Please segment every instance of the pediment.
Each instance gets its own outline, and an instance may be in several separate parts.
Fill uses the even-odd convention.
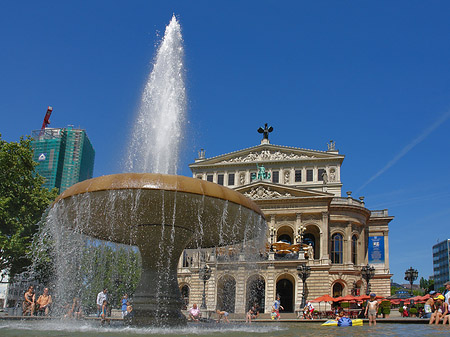
[[[256,163],[283,161],[319,160],[323,159],[332,160],[337,160],[342,161],[345,157],[334,152],[329,152],[276,145],[268,144],[263,144],[256,146],[207,159],[199,160],[189,166],[192,167],[210,165],[222,165]]]
[[[334,195],[325,192],[321,192],[282,185],[262,181],[258,181],[251,184],[240,187],[235,190],[243,194],[247,197],[253,200],[283,199],[317,198],[332,198]]]

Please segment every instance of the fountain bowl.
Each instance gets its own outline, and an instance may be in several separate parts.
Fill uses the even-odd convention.
[[[62,193],[55,201],[53,205],[63,225],[72,230],[97,239],[138,246],[142,260],[141,280],[134,295],[135,315],[132,322],[135,325],[179,325],[185,323],[185,319],[180,310],[181,304],[177,278],[177,267],[180,255],[187,248],[205,248],[236,244],[260,237],[266,229],[263,213],[255,203],[240,193],[223,186],[203,180],[181,176],[150,173],[126,173],[104,176],[87,180],[74,185]],[[161,279],[161,273],[165,273],[163,286],[155,286]]]

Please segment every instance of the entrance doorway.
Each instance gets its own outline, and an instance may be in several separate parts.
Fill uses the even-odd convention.
[[[281,296],[280,297],[281,306],[285,307],[284,308],[284,312],[286,312],[290,313],[294,312],[294,303],[293,284],[289,279],[285,278],[278,281],[276,287],[276,293]]]

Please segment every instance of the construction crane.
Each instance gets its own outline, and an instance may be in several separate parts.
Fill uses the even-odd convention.
[[[44,120],[41,128],[40,135],[42,135],[43,134],[45,129],[50,123],[49,119],[51,115],[52,111],[53,110],[51,106],[48,106],[46,114],[44,118]]]

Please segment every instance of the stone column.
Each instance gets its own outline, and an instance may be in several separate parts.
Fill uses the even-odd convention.
[[[322,232],[320,240],[321,250],[320,259],[323,260],[327,260],[324,262],[328,262],[329,258],[329,233],[328,212],[322,212]]]
[[[240,264],[240,265],[236,274],[235,273],[236,279],[235,277],[236,282],[235,303],[235,313],[240,314],[245,314],[246,312],[246,306],[245,308],[246,300],[246,292],[245,275],[246,277],[245,269],[243,264]]]
[[[275,275],[275,269],[273,264],[270,264],[267,269],[267,278],[265,300],[265,313],[271,313],[271,311],[272,305],[275,299],[276,284]]]
[[[353,223],[349,222],[346,227],[344,233],[345,231],[343,246],[344,251],[343,262],[346,266],[352,264],[351,257],[351,247],[352,239],[351,241],[352,231],[352,224]]]
[[[384,241],[385,252],[384,250],[385,258],[385,272],[388,273],[389,273],[390,266],[389,265],[389,249],[388,232],[390,231],[387,230],[383,231]]]

